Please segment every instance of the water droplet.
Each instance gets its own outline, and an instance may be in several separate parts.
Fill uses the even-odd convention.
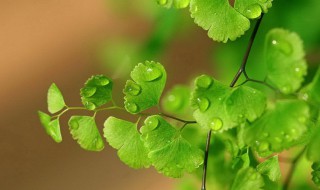
[[[281,86],[281,91],[285,94],[289,94],[291,91],[291,87],[286,85],[282,87]]]
[[[223,123],[221,119],[219,118],[213,118],[209,124],[209,125],[212,130],[217,131],[221,129],[222,129]]]
[[[201,88],[205,88],[206,89],[210,87],[213,82],[212,78],[210,76],[206,75],[201,75],[203,76],[198,77],[196,81],[196,86]]]
[[[208,99],[203,97],[199,97],[198,99],[197,97],[197,101],[199,109],[201,112],[205,112],[209,107],[210,103]]]
[[[101,77],[99,80],[99,85],[102,86],[108,85],[110,83],[109,79],[105,78],[106,77]]]
[[[96,91],[96,87],[86,87],[81,90],[81,94],[85,97],[90,97],[94,95]]]
[[[258,146],[258,151],[262,153],[262,152],[266,152],[269,151],[270,147],[269,143],[264,141],[262,142],[260,142]]]
[[[159,120],[155,117],[150,117],[146,120],[145,124],[149,127],[149,130],[153,130],[157,128],[159,125]]]
[[[79,123],[77,121],[73,120],[71,120],[70,125],[71,128],[75,130],[79,128]]]
[[[137,84],[129,80],[126,85],[124,91],[125,93],[133,96],[137,96],[139,93],[140,95],[141,89],[140,85]]]
[[[290,55],[291,54],[293,50],[291,44],[289,42],[282,40],[276,39],[275,39],[271,40],[271,42],[272,46],[279,50],[282,53],[286,55]]]
[[[157,68],[157,67],[148,65],[148,66],[145,67],[145,72],[143,74],[143,80],[148,81],[152,81],[157,79],[161,77],[162,75],[162,71]]]
[[[138,107],[136,103],[130,102],[125,102],[125,107],[127,110],[128,111],[131,113],[137,113],[138,109]]]
[[[158,4],[161,5],[166,5],[167,4],[167,0],[158,0]]]
[[[261,8],[258,4],[255,4],[251,5],[248,7],[247,8],[245,11],[245,16],[251,19],[253,19],[259,17],[261,13]]]
[[[93,103],[88,101],[87,100],[84,104],[85,107],[90,110],[94,110],[96,107],[97,106]]]

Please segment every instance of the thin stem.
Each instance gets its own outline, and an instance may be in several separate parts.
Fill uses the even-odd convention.
[[[210,129],[207,135],[206,145],[205,154],[203,167],[203,171],[202,182],[201,190],[206,190],[206,182],[207,168],[208,158],[210,146],[211,134],[212,131]]]
[[[243,72],[247,78],[246,70],[245,72],[247,62],[251,49],[252,46],[256,35],[261,22],[264,14],[262,13],[260,17],[257,21],[255,25],[254,29],[250,38],[248,46],[241,65],[235,76],[230,85],[230,87],[234,87],[234,86],[240,77]]]
[[[194,123],[198,123],[195,121],[189,121],[178,118],[170,115],[168,115],[164,113],[159,113],[159,115],[163,115],[162,116],[170,118],[184,123],[189,124]]]
[[[289,172],[284,182],[283,189],[284,190],[288,190],[289,188],[290,183],[295,170],[297,166],[297,164],[300,159],[303,155],[306,149],[307,148],[303,148],[303,149],[292,161],[291,168],[290,166]]]

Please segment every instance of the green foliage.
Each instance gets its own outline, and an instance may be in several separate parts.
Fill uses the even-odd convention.
[[[65,104],[63,96],[61,92],[54,82],[50,87],[48,91],[47,98],[48,108],[49,112],[53,114],[62,110],[65,106]]]
[[[266,175],[271,181],[276,182],[280,181],[281,175],[281,171],[279,166],[278,157],[279,156],[274,156],[261,163],[257,166],[257,171],[263,175]]]
[[[270,83],[278,88],[281,92],[285,94],[289,94],[294,92],[299,89],[306,73],[307,67],[306,62],[304,58],[305,53],[304,53],[302,41],[296,33],[290,32],[286,30],[280,29],[272,29],[267,35],[265,44],[266,48],[266,53],[265,58],[267,65],[267,78]]]
[[[264,182],[262,177],[260,173],[255,170],[254,168],[250,167],[246,167],[239,170],[232,185],[231,190],[262,190],[264,185]]]
[[[150,159],[153,166],[161,173],[167,176],[174,177],[181,177],[185,171],[189,172],[193,171],[201,165],[203,161],[203,151],[193,146],[186,140],[181,136],[181,132],[177,129],[172,126],[166,121],[161,117],[156,115],[148,117],[145,121],[143,126],[140,130],[142,134],[142,138],[144,142],[149,151],[148,155]]]
[[[141,136],[137,130],[137,124],[133,123],[113,117],[109,117],[104,124],[104,136],[112,147],[118,150],[118,155],[121,160],[129,166],[133,168],[138,168],[149,167],[150,163],[148,156],[148,152],[141,139]]]
[[[298,100],[282,100],[275,103],[274,107],[268,109],[264,115],[253,123],[246,127],[244,136],[246,143],[257,151],[259,155],[264,157],[269,155],[275,152],[280,152],[285,149],[292,147],[293,143],[296,141],[307,131],[308,127],[307,123],[310,115],[308,106],[305,102]]]
[[[167,8],[169,8],[173,6],[174,7],[178,9],[185,8],[189,5],[190,1],[191,0],[157,0],[158,4]]]
[[[82,89],[81,87],[80,93],[83,105],[89,110],[93,110],[107,103],[112,100],[112,88],[113,84],[111,80],[108,78],[102,75],[95,75],[86,81],[85,85]]]
[[[38,111],[38,115],[40,119],[40,121],[46,132],[54,141],[58,143],[62,141],[62,137],[61,135],[59,122],[59,118],[52,120],[51,119],[50,115],[47,114],[40,111]]]
[[[266,97],[260,92],[254,89],[247,87],[242,86],[234,89],[228,87],[216,80],[207,75],[202,75],[195,80],[196,89],[193,93],[192,102],[196,109],[194,112],[194,117],[200,125],[206,128],[214,130],[214,131],[225,130],[235,127],[246,121],[246,119],[252,122],[253,121],[262,114],[265,108],[266,101]]]
[[[104,147],[104,143],[100,134],[97,128],[94,118],[89,116],[72,116],[68,122],[70,131],[74,140],[77,140],[78,143],[83,149],[91,151],[101,151]]]
[[[125,95],[124,100],[125,98],[125,109],[129,112],[133,114],[138,113],[158,104],[163,90],[165,85],[166,79],[166,73],[162,65],[158,63],[151,61],[147,61],[144,63],[139,63],[133,70],[130,75],[133,80],[128,80],[123,91]]]
[[[187,172],[193,174],[195,182],[205,174],[211,189],[252,190],[269,190],[288,189],[291,178],[291,173],[283,180],[285,184],[281,184],[281,157],[277,154],[299,145],[302,151],[291,161],[293,170],[299,163],[299,159],[305,156],[312,162],[312,179],[318,187],[320,183],[319,165],[320,155],[318,150],[320,143],[320,67],[311,81],[312,74],[306,77],[307,69],[303,44],[297,33],[277,28],[267,33],[265,40],[260,40],[252,52],[261,52],[264,43],[264,55],[253,58],[254,66],[263,70],[248,69],[246,57],[229,87],[210,75],[200,75],[194,79],[194,88],[184,85],[175,85],[161,98],[167,79],[166,69],[159,63],[152,60],[137,64],[132,70],[123,90],[124,96],[124,106],[118,106],[112,96],[113,84],[112,79],[102,75],[96,75],[89,78],[80,92],[83,107],[71,107],[66,105],[62,94],[56,85],[52,84],[48,91],[48,109],[51,115],[38,111],[40,121],[46,132],[56,142],[62,142],[59,119],[65,112],[73,110],[84,110],[91,112],[93,116],[71,116],[68,125],[73,138],[84,150],[101,151],[104,147],[104,142],[97,127],[95,117],[98,112],[108,111],[108,117],[104,124],[103,134],[110,146],[116,149],[120,160],[129,166],[136,169],[154,166],[157,171],[169,177],[180,178]],[[213,40],[224,42],[234,40],[245,33],[250,28],[250,19],[260,19],[257,25],[257,29],[264,13],[268,12],[272,5],[272,0],[235,0],[232,6],[228,0],[156,0],[159,4],[165,7],[185,8],[190,4],[191,16],[198,25],[205,29]],[[143,55],[153,57],[159,53],[172,36],[177,20],[166,18],[142,48],[145,52],[139,53],[137,46],[130,52],[138,61]],[[136,117],[136,123],[112,116],[111,110],[124,111]],[[228,53],[222,54],[232,62],[239,63],[237,55]],[[184,184],[184,188],[194,189],[193,182]],[[125,60],[127,65],[133,65],[136,61]],[[272,156],[262,162],[257,156],[266,157]],[[304,183],[292,189],[306,188]],[[257,30],[253,30],[251,41],[255,37]],[[205,172],[199,167],[204,163]],[[277,5],[285,3],[279,0]],[[251,51],[248,47],[246,56]],[[203,150],[210,151],[206,155]],[[174,16],[178,13],[169,12]],[[149,109],[156,106],[157,110]],[[308,84],[304,84],[305,77]],[[110,101],[112,105],[106,106]],[[243,49],[243,44],[238,45]]]

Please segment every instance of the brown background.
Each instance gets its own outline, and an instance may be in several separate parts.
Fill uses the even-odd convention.
[[[68,104],[73,105],[80,105],[78,92],[85,80],[93,74],[109,72],[96,62],[94,55],[99,42],[116,35],[128,35],[134,38],[141,38],[149,31],[151,27],[149,22],[134,14],[123,16],[119,16],[116,11],[109,8],[107,2],[102,0],[0,0],[0,99],[1,103],[0,144],[0,189],[7,190],[48,190],[65,189],[72,190],[77,189],[84,190],[89,189],[100,190],[104,189],[159,190],[170,189],[174,181],[156,173],[153,169],[143,170],[132,170],[120,162],[114,150],[107,146],[104,151],[97,153],[84,151],[72,140],[66,126],[68,117],[64,116],[61,122],[64,141],[60,144],[54,143],[45,133],[41,127],[37,117],[37,110],[46,110],[46,90],[53,81],[60,87]],[[211,43],[207,38],[205,32],[200,32],[199,39],[195,40],[196,36],[183,42],[176,41],[172,43],[168,49],[167,55],[175,55],[165,59],[168,63],[175,62],[174,67],[168,68],[168,73],[178,73],[178,63],[184,63],[184,71],[182,76],[169,76],[169,82],[184,82],[195,72],[191,63],[198,64],[204,62],[192,56],[190,47],[199,48],[199,44],[205,48],[210,47]],[[209,51],[199,51],[197,56],[202,57]],[[208,66],[198,67],[206,71]],[[106,116],[99,116],[102,121]]]

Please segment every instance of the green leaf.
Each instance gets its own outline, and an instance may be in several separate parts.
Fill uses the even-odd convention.
[[[307,85],[304,89],[301,90],[302,98],[303,99],[307,101],[311,102],[317,105],[320,104],[320,67],[319,67],[311,83]]]
[[[60,131],[59,118],[55,119],[51,121],[51,117],[47,114],[43,112],[39,111],[38,110],[38,115],[40,119],[40,121],[46,132],[55,142],[60,143],[62,140],[61,132]]]
[[[157,2],[158,4],[167,8],[171,8],[173,5],[173,7],[178,9],[185,8],[189,5],[190,1],[191,0],[157,0]]]
[[[89,116],[72,116],[68,122],[70,131],[74,140],[77,140],[78,143],[83,149],[91,151],[101,151],[104,147],[104,143],[102,138],[97,128],[94,118]]]
[[[112,100],[112,90],[113,84],[112,80],[102,75],[95,75],[88,79],[85,84],[83,88],[81,88],[80,93],[83,105],[88,109],[91,110],[97,109],[96,108],[105,104]]]
[[[296,141],[300,139],[308,129],[307,124],[309,117],[309,108],[307,104],[303,101],[297,100],[280,100],[262,116],[257,120],[250,125],[245,127],[244,138],[247,144],[253,147],[259,154],[259,155],[264,157],[269,155],[274,152],[280,152],[285,149],[287,149],[294,145]]]
[[[231,190],[262,190],[264,185],[264,182],[262,177],[261,174],[254,169],[250,167],[246,167],[239,170],[236,176],[232,185]]]
[[[307,66],[306,62],[304,58],[305,53],[304,53],[302,40],[300,38],[296,33],[281,29],[273,29],[267,34],[265,43],[266,49],[266,53],[265,57],[267,65],[267,80],[274,86],[278,88],[281,92],[285,94],[289,94],[295,92],[300,86],[303,81],[307,71]]]
[[[48,108],[49,112],[53,114],[61,110],[65,107],[65,104],[64,99],[61,92],[58,87],[57,87],[55,83],[51,83],[53,84],[49,87],[47,97]]]
[[[320,154],[319,150],[320,144],[320,121],[315,132],[312,138],[311,136],[311,141],[308,146],[307,152],[306,156],[307,155],[308,160],[315,162],[320,162]]]
[[[249,29],[250,23],[248,19],[244,16],[238,12],[230,5],[228,0],[191,0],[190,5],[191,17],[194,18],[195,23],[204,29],[208,31],[208,36],[214,40],[220,42],[227,42],[229,38],[230,40],[234,40],[244,34],[245,31]]]
[[[272,0],[262,0],[264,1],[258,0],[236,0],[234,4],[234,8],[239,12],[246,17],[250,19],[254,19],[259,17],[263,11],[263,13],[266,13],[268,12],[268,8],[271,8],[272,6]]]
[[[242,87],[235,88],[228,97],[227,100],[226,109],[228,113],[233,121],[239,123],[243,123],[246,119],[251,122],[252,122],[262,115],[265,109],[266,105],[266,96],[261,92],[252,88],[245,86],[240,86]]]
[[[148,157],[148,152],[141,139],[141,136],[137,130],[137,124],[133,123],[113,117],[109,117],[104,124],[104,136],[112,147],[118,150],[118,156],[124,163],[133,168],[141,168],[150,166],[150,161]]]
[[[204,127],[215,131],[222,130],[226,130],[234,127],[245,122],[247,118],[249,121],[253,121],[262,114],[265,108],[266,101],[266,97],[260,92],[251,88],[243,86],[236,88],[231,88],[215,80],[207,75],[203,75],[195,79],[196,88],[193,93],[192,98],[192,104],[196,109],[194,112],[194,117],[199,124]]]
[[[319,188],[320,186],[320,162],[314,162],[311,167],[312,167],[312,173],[311,171],[312,176],[312,180],[317,187]]]
[[[281,172],[278,160],[278,156],[276,155],[261,163],[257,166],[257,171],[263,175],[269,176],[268,177],[271,181],[276,182],[280,181],[281,176]]]
[[[190,101],[191,91],[189,87],[182,85],[177,85],[175,86],[165,94],[162,100],[162,105],[165,112],[173,114],[186,114],[187,111],[189,111],[190,105]]]
[[[146,147],[149,149],[149,157],[153,166],[161,173],[167,176],[172,177],[181,177],[185,171],[190,173],[200,166],[203,162],[203,151],[193,146],[186,140],[182,137],[180,131],[173,127],[160,116],[155,115],[147,118],[144,125],[140,130],[142,134],[142,138]]]
[[[159,103],[159,100],[165,85],[166,79],[166,72],[162,65],[153,61],[147,61],[144,63],[139,63],[133,70],[130,75],[133,80],[128,80],[123,91],[124,95],[125,102],[124,102],[126,110],[131,113],[134,114],[138,113],[156,105]]]

